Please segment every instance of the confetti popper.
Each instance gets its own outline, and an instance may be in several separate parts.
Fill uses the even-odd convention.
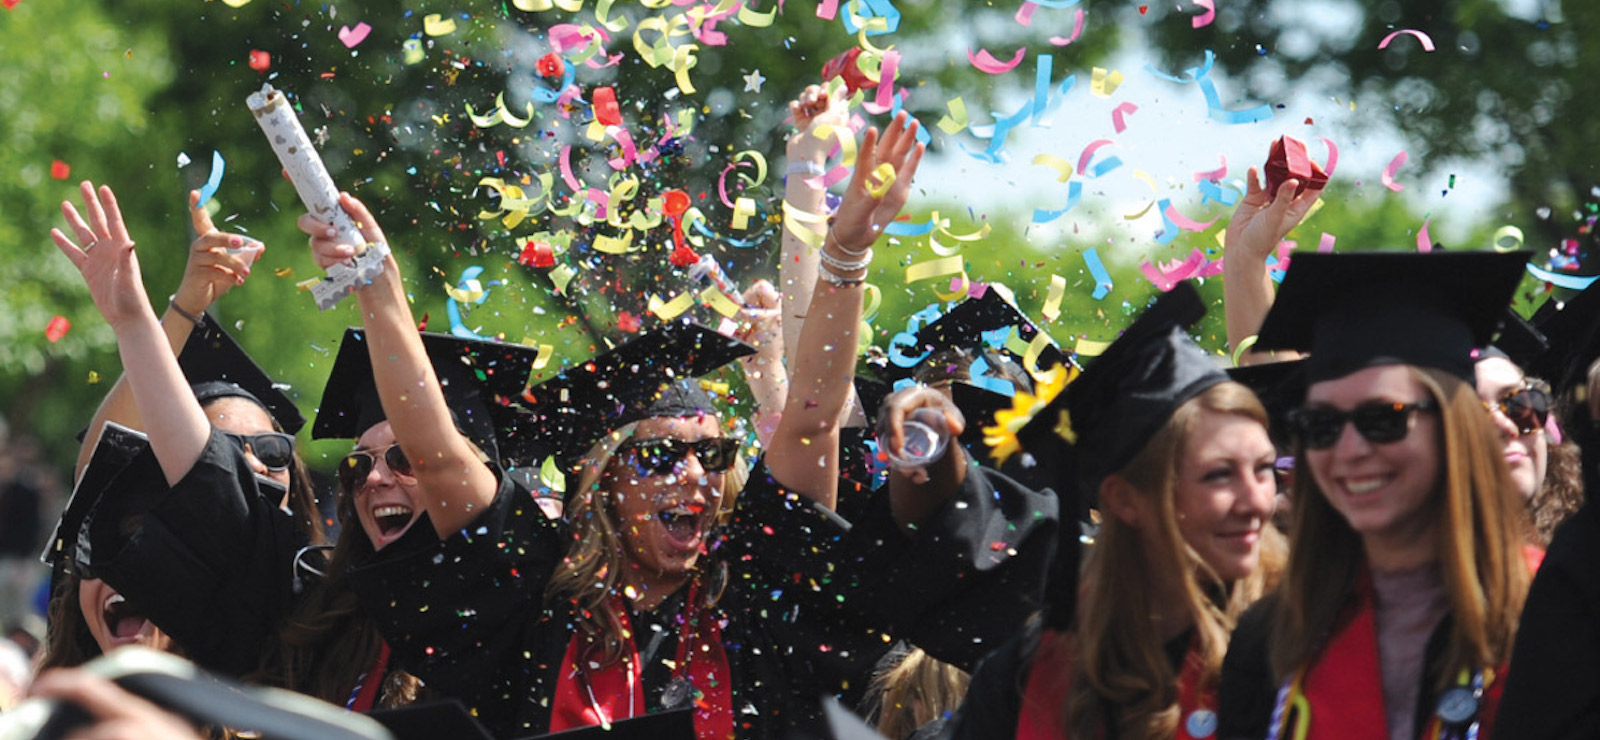
[[[709,254],[701,256],[699,260],[688,270],[688,277],[693,281],[708,280],[723,292],[736,296],[742,295],[736,284],[731,281],[716,260]]]
[[[314,215],[333,224],[340,242],[356,245],[357,255],[348,262],[329,266],[325,280],[312,286],[311,292],[319,308],[326,311],[357,288],[381,275],[389,249],[385,244],[368,244],[355,224],[339,205],[339,191],[286,98],[269,84],[264,84],[260,91],[252,93],[247,99],[247,104],[267,138],[305,207]]]

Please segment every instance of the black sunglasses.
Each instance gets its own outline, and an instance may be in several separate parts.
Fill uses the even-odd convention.
[[[1493,404],[1485,402],[1485,409],[1492,410],[1497,409],[1516,426],[1520,435],[1527,435],[1544,427],[1548,420],[1551,406],[1551,397],[1545,389],[1535,384],[1531,384],[1506,395]]]
[[[1290,420],[1305,447],[1309,449],[1325,449],[1336,444],[1347,422],[1353,423],[1358,433],[1369,443],[1384,444],[1400,441],[1406,437],[1411,427],[1411,416],[1415,412],[1436,410],[1437,406],[1430,398],[1413,403],[1381,402],[1364,403],[1347,412],[1327,407],[1315,407],[1298,409],[1291,412]]]
[[[630,454],[634,462],[646,473],[660,475],[669,473],[686,458],[691,449],[706,472],[721,472],[731,467],[736,457],[739,444],[737,440],[726,437],[712,437],[691,442],[669,438],[656,438],[630,441],[620,446],[617,452]]]
[[[231,433],[227,434],[240,443],[241,447],[246,447],[269,471],[278,472],[285,470],[292,464],[295,448],[295,438],[289,434],[274,432],[248,435]]]
[[[401,475],[411,476],[413,472],[411,463],[397,444],[392,444],[384,448],[371,450],[355,450],[345,456],[338,467],[338,479],[344,491],[351,493],[357,492],[376,464],[377,457],[381,454],[383,460],[392,472]]]

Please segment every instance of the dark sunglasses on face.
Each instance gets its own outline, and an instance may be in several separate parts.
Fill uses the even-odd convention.
[[[392,444],[384,448],[371,450],[355,450],[344,457],[338,467],[338,478],[343,489],[347,492],[353,493],[359,490],[376,464],[379,455],[392,472],[400,475],[411,476],[413,471],[409,460],[397,444]]]
[[[1347,412],[1327,407],[1311,407],[1298,409],[1291,413],[1290,420],[1305,447],[1309,449],[1326,449],[1336,444],[1347,422],[1353,423],[1358,433],[1369,443],[1384,444],[1400,441],[1410,432],[1412,413],[1435,410],[1437,406],[1430,398],[1413,403],[1383,402],[1377,401],[1364,403]]]
[[[686,458],[691,449],[706,472],[719,472],[727,470],[734,462],[738,448],[737,440],[725,437],[712,437],[691,442],[669,438],[657,438],[631,441],[619,447],[619,453],[628,453],[639,467],[648,474],[664,475],[669,473]]]
[[[270,432],[250,435],[229,433],[229,436],[239,442],[242,447],[246,447],[269,471],[278,472],[285,470],[292,464],[295,447],[294,437],[284,433]]]
[[[1538,385],[1528,385],[1503,396],[1498,402],[1491,404],[1485,401],[1485,408],[1492,411],[1497,409],[1516,426],[1520,435],[1527,435],[1544,427],[1548,419],[1551,405],[1551,398],[1548,392]]]

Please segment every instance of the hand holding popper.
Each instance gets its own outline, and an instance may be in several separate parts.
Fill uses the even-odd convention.
[[[326,310],[359,287],[382,273],[389,250],[386,243],[367,243],[356,224],[340,206],[339,192],[321,159],[285,97],[268,84],[250,95],[247,102],[304,205],[319,220],[333,223],[338,242],[357,246],[358,252],[349,262],[327,266],[328,278],[312,287],[312,292],[319,308]]]

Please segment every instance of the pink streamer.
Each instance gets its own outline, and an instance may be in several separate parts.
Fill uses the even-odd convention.
[[[1055,46],[1065,46],[1071,44],[1079,38],[1084,28],[1085,22],[1085,12],[1081,7],[1075,9],[1075,27],[1073,32],[1070,37],[1064,38],[1053,36],[1048,39],[1049,43]]]
[[[1418,39],[1422,46],[1425,52],[1432,52],[1436,49],[1434,43],[1430,36],[1423,32],[1415,29],[1402,29],[1390,33],[1381,40],[1377,48],[1384,49],[1397,37],[1401,35],[1409,35]]]
[[[1181,229],[1194,232],[1201,232],[1209,228],[1216,223],[1217,219],[1203,223],[1194,221],[1180,213],[1170,202],[1165,210],[1165,216]]]
[[[636,145],[627,129],[619,126],[615,128],[613,136],[623,149],[623,157],[608,160],[608,164],[615,170],[622,170],[638,160],[638,153]]]
[[[582,102],[582,93],[577,85],[571,85],[564,90],[556,101],[555,105],[557,110],[562,117],[570,120],[571,116],[571,111],[579,108],[579,106],[574,105],[574,101]],[[587,105],[581,107],[587,109]]]
[[[1126,128],[1126,124],[1125,117],[1137,111],[1139,106],[1131,102],[1123,102],[1113,110],[1112,115],[1113,124],[1115,132],[1120,133],[1124,132]]]
[[[1399,168],[1408,160],[1408,153],[1402,149],[1391,161],[1385,168],[1381,175],[1381,183],[1387,188],[1395,192],[1399,192],[1403,190],[1404,186],[1394,181],[1394,177]]]
[[[587,197],[588,201],[596,205],[596,209],[595,218],[603,220],[608,218],[608,209],[607,207],[609,200],[607,193],[597,188],[590,187],[587,191]]]
[[[1224,257],[1219,259],[1205,263],[1194,275],[1194,277],[1201,278],[1212,277],[1216,275],[1221,274],[1224,268]]]
[[[886,113],[893,109],[893,99],[895,94],[894,83],[897,76],[900,57],[899,51],[889,50],[884,52],[880,68],[880,80],[878,84],[876,98],[873,103],[863,103],[862,107],[869,112],[876,115]]]
[[[823,0],[818,6],[816,16],[827,20],[832,20],[836,18],[839,2],[839,0]]]
[[[1318,253],[1325,254],[1333,252],[1337,237],[1331,234],[1324,232],[1321,236],[1318,248]]]
[[[1192,277],[1207,261],[1204,253],[1196,249],[1184,261],[1166,266],[1153,265],[1147,260],[1140,265],[1141,272],[1162,292],[1170,291],[1177,283]]]
[[[1221,162],[1221,166],[1217,169],[1209,171],[1196,171],[1193,176],[1196,183],[1208,180],[1218,182],[1227,175],[1228,170],[1225,155],[1219,155]]]
[[[1194,0],[1194,3],[1198,6],[1206,9],[1206,12],[1191,18],[1192,28],[1197,29],[1211,24],[1215,18],[1215,7],[1214,0]]]
[[[573,174],[570,162],[571,145],[567,145],[562,148],[559,159],[559,167],[563,180],[567,185],[571,189],[575,192],[581,191],[583,187]]]
[[[850,169],[841,165],[833,168],[824,175],[807,178],[804,181],[807,186],[814,189],[825,189],[830,187],[847,178],[850,174]]]
[[[1114,143],[1108,139],[1101,139],[1092,142],[1086,146],[1080,155],[1078,162],[1077,172],[1081,174],[1085,172],[1092,157],[1099,148]]]
[[[1034,13],[1038,7],[1034,2],[1024,2],[1019,8],[1014,17],[1019,24],[1026,27],[1030,25]]]
[[[988,74],[995,75],[1006,73],[1018,66],[1023,60],[1026,54],[1026,47],[1022,47],[1016,51],[1010,62],[1004,63],[997,60],[985,49],[981,49],[975,54],[969,49],[968,54],[969,60],[974,67]],[[884,59],[887,65],[887,52]]]
[[[1433,243],[1429,233],[1429,225],[1431,221],[1431,216],[1426,218],[1418,232],[1417,239],[1417,248],[1420,253],[1430,253],[1433,249]]]
[[[732,199],[728,196],[726,189],[726,183],[728,174],[738,167],[753,167],[754,165],[747,161],[741,160],[732,163],[725,167],[718,179],[718,192],[721,202],[730,209],[735,208],[735,204]]]
[[[1337,146],[1330,138],[1324,137],[1320,139],[1325,143],[1328,150],[1328,157],[1327,162],[1323,167],[1325,175],[1331,177],[1336,169],[1339,155],[1339,151]]]

